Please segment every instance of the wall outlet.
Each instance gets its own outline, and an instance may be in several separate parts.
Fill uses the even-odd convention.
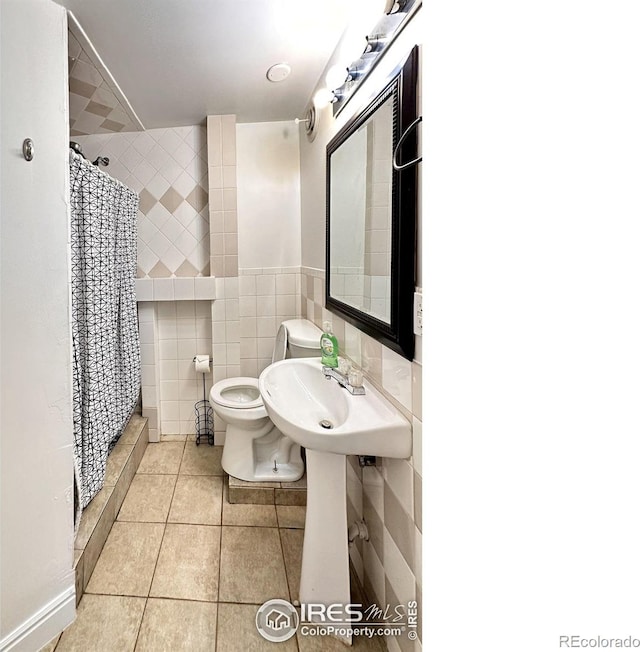
[[[414,294],[414,316],[413,323],[414,325],[413,330],[415,335],[422,336],[422,319],[423,315],[422,308],[422,295],[421,291],[415,291]]]

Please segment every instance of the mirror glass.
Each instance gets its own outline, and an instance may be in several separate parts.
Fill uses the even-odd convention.
[[[330,213],[331,217],[330,258],[331,296],[388,324],[391,322],[391,247],[393,116],[393,94],[332,153],[330,167]]]
[[[413,127],[417,122],[417,47],[391,76],[387,84],[362,111],[353,116],[327,145],[327,194],[326,307],[377,340],[409,359],[414,355],[413,323],[413,294],[415,289],[417,188],[417,140]],[[398,162],[394,166],[394,153]]]

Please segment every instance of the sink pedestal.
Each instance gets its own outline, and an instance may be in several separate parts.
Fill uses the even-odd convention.
[[[306,453],[307,465],[307,503],[300,585],[300,603],[336,604],[345,605],[350,603],[348,536],[346,504],[346,455],[326,453],[307,449]]]

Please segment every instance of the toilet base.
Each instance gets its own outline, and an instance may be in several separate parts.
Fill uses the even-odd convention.
[[[299,462],[287,463],[277,465],[277,473],[273,469],[273,463],[262,462],[257,464],[254,477],[254,481],[261,482],[294,482],[300,479],[304,472],[304,466],[301,458]]]
[[[269,426],[264,434],[256,438],[257,433],[228,423],[221,462],[223,468],[229,475],[248,482],[294,482],[300,479],[304,472],[304,464],[302,459],[300,446],[284,435],[269,421]]]

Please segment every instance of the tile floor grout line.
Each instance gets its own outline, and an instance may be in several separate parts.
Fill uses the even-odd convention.
[[[223,525],[224,515],[225,489],[226,479],[223,475],[222,486],[222,492],[220,510],[220,543],[218,559],[218,573],[217,596],[217,601],[219,604],[220,598],[220,589],[222,573],[222,550],[223,546],[222,541],[224,523]],[[217,643],[218,619],[216,622],[216,650],[217,648]],[[228,491],[227,496],[228,498]]]
[[[279,527],[276,525],[270,525],[248,524],[230,524],[226,523],[222,525],[225,527],[231,527],[254,528],[265,528],[276,529]],[[293,529],[291,528],[285,528],[288,529]]]
[[[126,594],[121,594],[99,593],[96,592],[92,593],[87,593],[87,595],[106,597],[139,598],[138,599],[170,600],[178,602],[190,602],[202,604],[218,604],[218,601],[183,597],[163,596],[146,596]],[[233,603],[236,604],[255,604],[253,603]],[[227,601],[223,601],[225,604]]]
[[[171,507],[174,499],[179,474],[176,474],[176,480],[174,484],[172,493],[171,498],[169,502],[169,506],[166,517],[164,522],[164,526],[163,533],[155,563],[154,568],[149,586],[147,598],[150,596],[150,592],[152,587],[155,576],[162,547],[166,533],[168,522],[168,518],[171,511]],[[184,444],[181,458],[181,462],[178,468],[179,469],[181,465],[184,454]],[[146,602],[145,604],[145,611],[146,609]]]
[[[285,580],[290,603],[293,605],[294,599],[292,595],[289,580],[289,574],[287,568],[286,557],[285,557],[283,541],[282,542],[281,528],[278,528],[278,539],[280,544],[280,548],[283,562],[283,566],[285,574]]]
[[[147,472],[143,471],[141,472],[136,472],[136,475],[148,476],[149,475],[172,476],[176,476],[180,474],[178,473],[158,472],[152,471],[154,472]],[[189,475],[187,474],[181,474],[184,475]]]
[[[218,641],[219,627],[220,617],[219,606],[220,602],[216,602],[216,621],[215,636],[214,651],[212,652],[218,652]]]
[[[95,591],[93,592],[85,592],[82,596],[87,595],[107,597],[112,597],[133,598],[145,599],[149,596],[127,593],[104,593]]]
[[[137,646],[143,622],[149,600],[148,596],[146,599],[145,597],[145,602],[142,614],[142,616],[139,623],[136,635],[136,639],[133,646],[132,651],[133,652],[135,652],[135,650]]]
[[[182,454],[180,460],[180,464],[178,465],[178,469],[177,473],[179,476],[183,465],[186,451],[186,446],[188,439],[187,441],[186,437],[183,443],[183,449]]]
[[[220,511],[220,540],[218,560],[218,573],[216,611],[216,624],[215,639],[214,652],[218,652],[219,638],[220,610],[219,611],[220,597],[220,589],[222,573],[222,550],[223,520],[225,497],[225,486],[228,482],[228,476],[223,475],[222,480],[221,494]]]
[[[282,538],[282,530],[289,529],[294,529],[292,528],[278,527],[278,531],[281,548],[282,552],[284,569],[285,571],[285,576],[291,604],[296,608],[295,602],[297,601],[300,606],[299,594],[297,600],[292,596],[289,580],[289,575],[288,566],[284,552],[284,544]],[[299,652],[300,648],[299,638],[296,632],[295,640],[296,650]],[[278,511],[276,507],[276,513]],[[304,533],[304,527],[303,530]]]

